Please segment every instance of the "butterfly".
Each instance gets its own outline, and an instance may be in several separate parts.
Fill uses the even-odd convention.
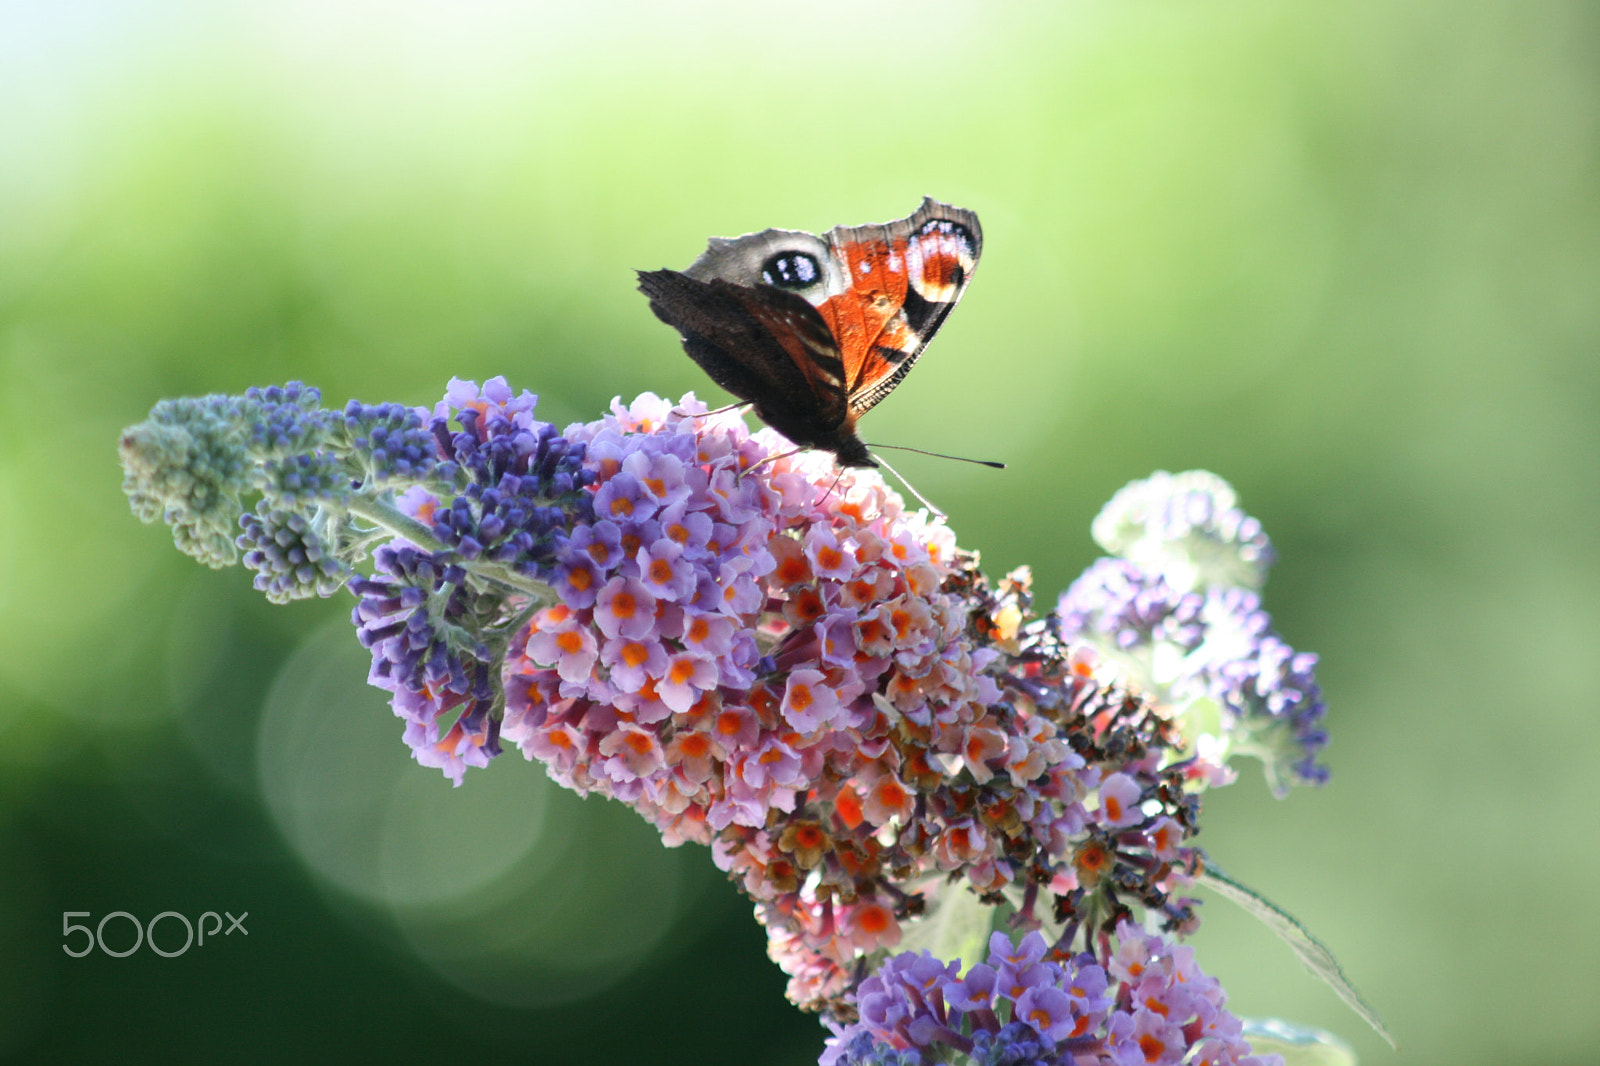
[[[981,251],[981,230],[975,213],[926,198],[913,215],[883,224],[835,228],[822,235],[773,228],[735,238],[712,238],[705,253],[684,271],[638,271],[639,286],[657,317],[680,332],[685,351],[722,389],[751,404],[759,417],[797,445],[831,451],[842,467],[879,466],[857,434],[856,422],[902,381],[966,288]]]

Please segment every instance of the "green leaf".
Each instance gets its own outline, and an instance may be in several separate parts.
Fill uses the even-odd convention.
[[[1235,903],[1259,919],[1292,949],[1306,968],[1330,986],[1339,997],[1364,1020],[1392,1047],[1397,1046],[1374,1009],[1363,999],[1343,972],[1333,954],[1296,919],[1278,906],[1247,887],[1233,880],[1209,864],[1198,877],[1197,881]]]
[[[958,886],[945,886],[939,897],[923,916],[906,923],[898,951],[928,950],[937,958],[948,961],[960,958],[963,971],[987,957],[988,938],[994,926],[998,910],[995,906],[983,903],[976,895]]]

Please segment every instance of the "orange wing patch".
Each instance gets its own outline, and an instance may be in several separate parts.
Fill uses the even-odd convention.
[[[884,349],[910,355],[922,342],[907,323],[902,311],[911,280],[908,274],[907,243],[903,238],[894,240],[869,240],[840,245],[833,252],[852,281],[849,289],[825,300],[817,307],[834,334],[845,368],[849,391],[853,395],[892,375],[900,360],[887,358]]]

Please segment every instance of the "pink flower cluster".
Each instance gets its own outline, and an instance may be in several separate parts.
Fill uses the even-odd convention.
[[[855,958],[898,943],[901,921],[920,911],[930,884],[952,876],[988,897],[1025,884],[1024,921],[1042,885],[1059,895],[1081,893],[1118,859],[1135,854],[1140,878],[1163,878],[1187,828],[1143,808],[1175,808],[1156,769],[1161,754],[1142,705],[1109,694],[1059,653],[1015,659],[1017,610],[1000,606],[942,524],[905,511],[874,472],[836,471],[826,453],[789,453],[771,432],[751,437],[738,417],[708,419],[692,397],[675,406],[648,394],[604,420],[568,429],[593,477],[590,515],[578,519],[558,555],[552,582],[561,602],[536,612],[507,654],[502,738],[543,763],[558,783],[627,801],[658,827],[668,843],[709,842],[716,862],[753,897],[795,1001],[824,1009],[848,992]]]
[[[875,825],[908,813],[911,791],[896,784],[890,717],[931,727],[935,720],[976,723],[998,692],[963,642],[961,606],[939,591],[954,550],[948,531],[902,511],[878,481],[846,477],[830,492],[810,456],[773,457],[736,419],[703,424],[691,399],[678,407],[647,395],[608,419],[567,432],[584,443],[595,478],[591,517],[574,525],[552,580],[562,602],[536,613],[509,657],[505,679],[509,706],[501,736],[544,763],[558,781],[581,792],[597,790],[632,804],[659,827],[669,842],[703,842],[731,826],[763,829],[772,811],[793,812],[818,782],[840,775],[851,780]]]

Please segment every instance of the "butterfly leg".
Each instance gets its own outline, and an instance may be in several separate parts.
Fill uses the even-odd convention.
[[[881,455],[874,454],[874,458],[910,491],[913,496],[924,505],[935,518],[943,519],[947,517],[944,513],[919,492],[908,480],[883,459]]]
[[[844,468],[838,468],[835,480],[830,484],[829,488],[823,495],[821,499],[824,500],[836,490],[843,476]]]
[[[745,408],[750,406],[751,401],[739,401],[696,415],[676,405],[673,409],[673,413],[684,417],[703,418],[709,418]]]
[[[778,460],[790,457],[806,450],[803,446],[787,452],[769,455],[737,474],[738,479],[755,472],[763,466]]]

